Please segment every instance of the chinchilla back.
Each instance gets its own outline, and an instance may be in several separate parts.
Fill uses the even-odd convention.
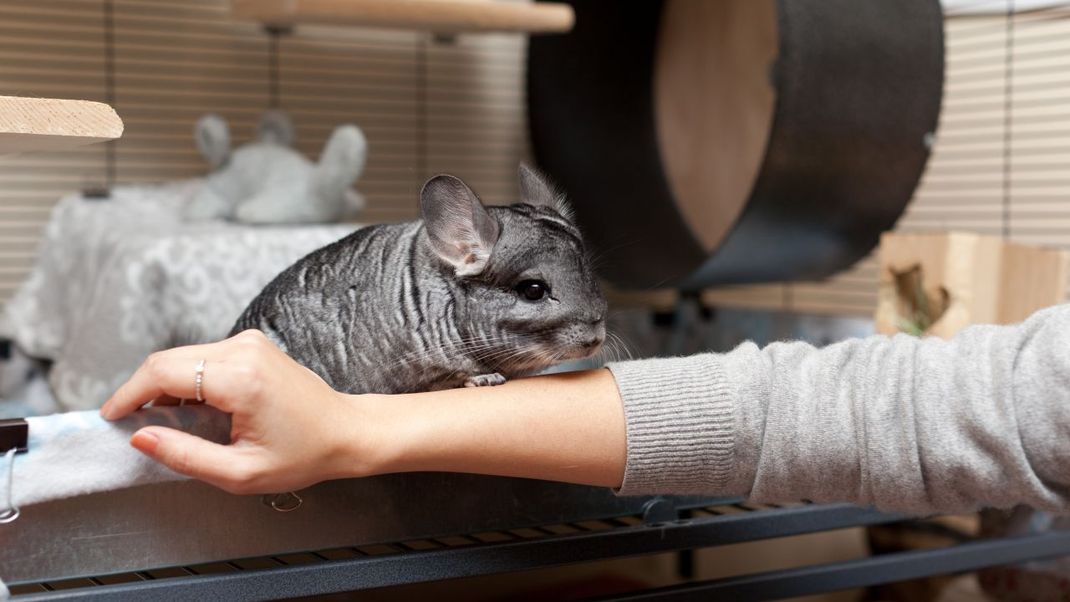
[[[449,341],[459,339],[453,319],[456,292],[443,282],[442,276],[418,243],[422,230],[420,222],[406,224],[377,226],[362,229],[303,258],[272,281],[239,318],[231,334],[252,328],[261,330],[283,350],[326,380],[334,389],[352,393],[417,391],[427,379],[445,374],[428,374],[429,364],[449,365]]]

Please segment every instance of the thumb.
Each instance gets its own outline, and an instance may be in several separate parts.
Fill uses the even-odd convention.
[[[205,481],[224,489],[231,490],[231,485],[240,480],[237,471],[242,464],[238,451],[231,447],[218,444],[184,432],[170,428],[158,426],[149,426],[141,429],[134,433],[130,441],[132,446],[149,457],[176,472],[193,478]]]

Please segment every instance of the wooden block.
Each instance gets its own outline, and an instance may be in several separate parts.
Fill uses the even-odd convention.
[[[232,0],[230,13],[235,19],[254,20],[273,25],[297,25],[302,24],[343,25],[410,29],[446,33],[504,31],[540,33],[565,32],[570,30],[575,22],[571,6],[558,3],[509,3],[490,0]]]
[[[1001,271],[1004,290],[999,307],[997,319],[997,323],[1015,323],[1023,320],[1040,308],[1059,303],[1064,302],[1068,275],[1068,255],[1063,252],[1048,250],[1039,250],[1035,247],[1018,244],[1005,244],[1003,251]]]
[[[1039,309],[1064,302],[1066,297],[1068,258],[1063,251],[1007,242],[1000,238],[965,232],[944,232],[920,234],[884,233],[879,252],[879,284],[878,305],[875,318],[877,331],[886,334],[911,331],[907,323],[920,324],[919,333],[949,338],[967,325],[979,323],[1005,324],[1019,322]],[[929,316],[924,320],[915,319],[915,313]]]
[[[108,104],[90,101],[0,96],[0,155],[33,151],[48,151],[61,150],[119,138],[123,131],[123,122]]]

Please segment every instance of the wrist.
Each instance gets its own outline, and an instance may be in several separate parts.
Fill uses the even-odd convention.
[[[378,423],[378,413],[373,395],[354,395],[337,392],[332,411],[324,412],[322,417],[326,422],[327,430],[321,432],[331,433],[335,436],[324,442],[326,461],[330,474],[325,477],[331,479],[364,477],[380,473],[381,460],[380,427]]]
[[[356,478],[412,470],[405,467],[408,447],[406,442],[412,440],[406,431],[413,420],[418,415],[405,407],[408,396],[365,394],[358,395],[340,394],[344,410],[337,419],[342,435],[334,444],[335,454],[341,467],[337,478]]]

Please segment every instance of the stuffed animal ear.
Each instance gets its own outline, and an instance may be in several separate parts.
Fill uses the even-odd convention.
[[[441,259],[453,267],[457,276],[471,276],[481,273],[488,262],[499,235],[500,228],[498,223],[487,211],[475,193],[458,178],[448,175],[437,175],[430,179],[421,190],[421,211],[432,248]]]
[[[230,155],[230,138],[228,125],[224,118],[215,114],[209,114],[200,118],[195,127],[195,139],[198,150],[214,170],[225,164]]]
[[[366,138],[360,129],[354,125],[343,125],[335,128],[327,142],[314,169],[311,183],[313,194],[327,201],[334,202],[340,200],[359,177],[365,166],[368,146]]]
[[[522,162],[519,166],[520,201],[531,205],[550,208],[554,210],[571,223],[573,216],[573,212],[566,202],[563,195],[557,192],[554,186],[547,177],[535,169]]]
[[[283,111],[277,110],[273,110],[264,112],[257,127],[257,139],[262,142],[271,142],[286,146],[293,146],[296,136],[294,126],[287,114]]]

